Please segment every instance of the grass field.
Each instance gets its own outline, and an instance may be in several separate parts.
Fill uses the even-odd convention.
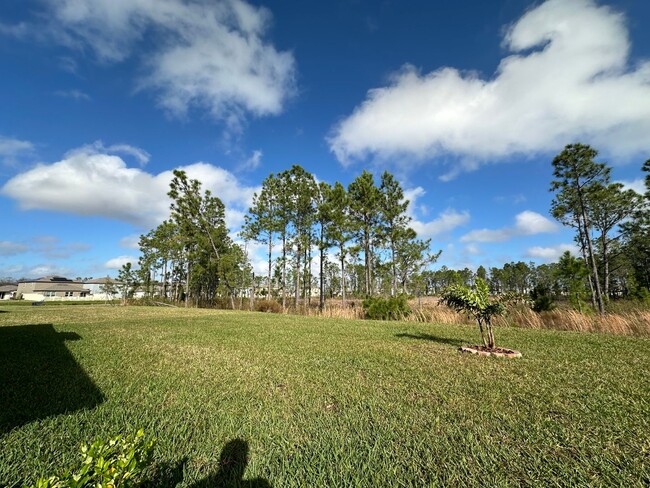
[[[497,344],[523,351],[519,361],[477,357],[458,353],[457,346],[478,342],[475,327],[396,322],[356,321],[227,311],[91,305],[81,306],[0,307],[0,485],[16,486],[77,462],[79,443],[143,429],[158,438],[151,478],[151,486],[431,486],[448,485],[515,486],[566,485],[647,486],[650,481],[650,339],[511,328],[497,329]]]

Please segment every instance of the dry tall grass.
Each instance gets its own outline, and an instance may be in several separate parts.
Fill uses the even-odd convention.
[[[581,313],[574,310],[560,309],[538,313],[523,305],[514,305],[509,307],[505,315],[496,319],[494,323],[496,327],[518,327],[536,329],[549,329],[586,332],[600,332],[620,335],[641,336],[650,336],[650,310],[633,310],[616,314],[609,313],[601,317],[596,314]],[[471,319],[437,303],[437,298],[428,297],[419,302],[415,299],[410,302],[412,313],[402,319],[406,321],[446,324],[473,324]],[[287,309],[287,313],[348,319],[364,319],[364,312],[360,300],[349,300],[344,307],[339,300],[329,300],[321,313],[316,306]]]

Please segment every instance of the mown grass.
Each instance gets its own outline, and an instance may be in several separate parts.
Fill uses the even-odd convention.
[[[231,480],[254,480],[241,486],[432,486],[450,485],[513,486],[565,485],[647,486],[650,480],[650,339],[509,328],[497,330],[497,343],[524,352],[519,361],[477,357],[457,353],[457,346],[478,341],[475,327],[418,323],[358,321],[216,310],[97,306],[0,308],[0,372],[0,485],[15,486],[76,462],[79,443],[141,428],[158,438],[152,486],[210,486],[227,469],[222,456],[229,446],[237,445],[244,463]]]

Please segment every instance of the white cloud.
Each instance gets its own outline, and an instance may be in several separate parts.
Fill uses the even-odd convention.
[[[370,90],[365,101],[335,127],[329,140],[330,148],[343,164],[372,157],[380,161],[392,158],[423,160],[444,154],[454,156],[455,166],[450,169],[447,180],[462,171],[476,169],[483,161],[516,155],[560,150],[565,144],[579,140],[622,158],[648,152],[647,135],[650,131],[650,61],[641,61],[631,68],[629,60],[630,45],[624,17],[605,6],[599,6],[592,0],[549,0],[525,14],[509,28],[504,39],[504,45],[512,54],[502,59],[494,77],[485,80],[476,72],[463,72],[447,66],[424,75],[408,64],[393,76],[388,86]]]
[[[524,211],[515,216],[515,225],[510,227],[506,227],[499,229],[484,229],[474,230],[461,237],[461,242],[501,242],[506,241],[514,237],[533,235],[543,233],[551,233],[557,231],[557,225],[545,217],[533,211]]]
[[[634,180],[620,180],[616,182],[622,184],[625,190],[633,190],[640,195],[644,195],[647,189],[646,188],[645,181],[642,177]]]
[[[543,260],[543,261],[550,262],[557,261],[564,252],[569,251],[572,255],[577,256],[579,251],[574,244],[559,244],[559,245],[548,247],[543,247],[537,246],[527,249],[526,253],[526,257]]]
[[[11,256],[27,252],[28,248],[25,244],[18,243],[9,241],[0,241],[0,256]]]
[[[438,215],[438,217],[430,221],[424,222],[414,219],[410,224],[420,238],[426,238],[445,234],[462,225],[466,224],[470,219],[470,215],[468,211],[457,212],[459,211],[449,208],[445,210]]]
[[[177,116],[185,116],[193,107],[205,110],[235,130],[240,130],[248,112],[256,116],[274,115],[280,113],[286,100],[294,91],[295,62],[292,53],[279,51],[264,39],[271,22],[271,13],[265,8],[251,5],[243,0],[206,1],[164,0],[42,0],[47,6],[47,22],[43,24],[0,25],[0,32],[23,38],[29,33],[36,38],[43,38],[44,32],[56,41],[76,51],[92,51],[103,64],[121,62],[131,57],[136,50],[145,54],[139,60],[144,75],[137,81],[138,88],[153,90],[161,107]]]
[[[55,92],[55,95],[61,97],[66,98],[70,98],[76,101],[90,101],[91,97],[86,93],[76,89],[69,90],[60,90]]]
[[[12,178],[0,189],[0,193],[16,200],[22,210],[43,209],[80,215],[99,216],[124,221],[147,228],[153,227],[169,216],[170,201],[167,194],[173,174],[171,170],[155,174],[148,173],[139,168],[128,167],[124,160],[118,156],[108,153],[108,148],[94,144],[68,152],[62,160],[51,164],[41,164]],[[197,179],[226,205],[226,223],[232,227],[240,224],[257,188],[243,186],[231,172],[201,161],[187,166],[179,166],[190,178]]]
[[[132,267],[137,268],[138,258],[131,256],[126,255],[122,255],[111,259],[107,261],[103,266],[108,269],[120,270],[125,264],[130,263],[132,264]]]
[[[0,136],[0,159],[5,164],[11,165],[16,163],[21,156],[27,156],[34,152],[34,146],[31,142],[7,137]]]
[[[437,236],[449,233],[455,228],[465,224],[470,221],[470,215],[468,211],[457,212],[459,211],[449,208],[438,214],[435,219],[428,221],[422,221],[417,215],[428,215],[429,209],[423,205],[418,205],[417,200],[427,192],[421,187],[404,189],[404,198],[409,201],[406,213],[412,218],[410,225],[416,232],[419,238],[425,238]]]

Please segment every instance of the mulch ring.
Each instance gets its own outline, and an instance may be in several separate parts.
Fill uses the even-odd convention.
[[[519,358],[523,355],[518,351],[499,347],[493,348],[489,348],[482,345],[473,345],[471,346],[463,346],[459,348],[460,352],[470,353],[479,355],[484,356],[492,356],[510,358]]]

